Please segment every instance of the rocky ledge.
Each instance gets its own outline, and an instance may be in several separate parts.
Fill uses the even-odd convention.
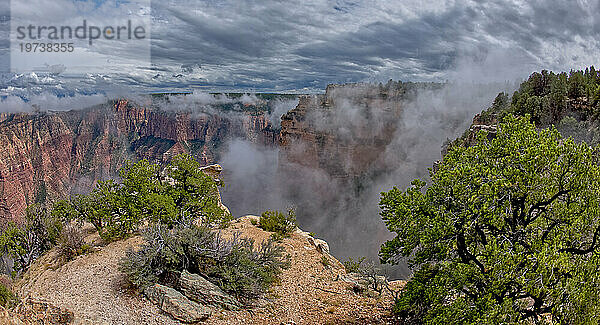
[[[72,323],[77,324],[178,324],[194,322],[209,324],[310,324],[337,323],[384,324],[393,322],[390,312],[393,301],[392,294],[384,290],[380,294],[370,289],[373,285],[368,278],[354,274],[347,274],[342,264],[329,252],[327,243],[300,230],[280,241],[290,259],[290,267],[281,274],[280,283],[272,287],[267,295],[249,306],[242,306],[234,299],[200,276],[189,273],[181,273],[178,282],[170,287],[156,285],[140,292],[132,288],[118,268],[118,262],[128,249],[135,249],[144,242],[139,236],[103,245],[91,228],[86,241],[95,246],[94,251],[67,263],[62,262],[54,249],[36,261],[14,288],[20,297],[35,297],[36,301],[46,301],[57,314],[69,316],[64,321],[50,324]],[[247,216],[235,220],[228,228],[221,230],[222,236],[227,237],[238,233],[259,243],[269,238],[271,234],[255,226],[257,216]],[[30,324],[27,320],[13,314],[13,319],[20,319],[16,324]],[[402,286],[402,282],[385,283],[392,287]]]

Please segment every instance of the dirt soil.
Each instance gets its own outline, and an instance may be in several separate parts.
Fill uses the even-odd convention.
[[[332,256],[319,252],[308,240],[306,235],[299,231],[281,241],[291,259],[291,266],[283,272],[280,284],[273,287],[264,299],[259,300],[251,309],[238,311],[215,311],[205,324],[385,324],[394,323],[389,311],[393,300],[387,292],[380,296],[355,293],[352,289],[353,285],[336,279],[345,272],[343,265]],[[143,242],[141,237],[137,236],[98,247],[94,251],[67,263],[61,262],[54,250],[38,260],[17,285],[19,297],[30,297],[47,301],[56,306],[73,312],[76,324],[180,324],[164,313],[129,285],[124,275],[118,269],[118,262],[128,249],[139,247]],[[253,238],[258,243],[269,238],[270,234],[254,226],[251,221],[257,217],[248,216],[236,220],[231,226],[223,231],[223,236],[229,236],[238,231],[245,237]],[[99,239],[91,230],[87,240],[99,243]],[[396,282],[395,286],[401,286],[402,282]]]

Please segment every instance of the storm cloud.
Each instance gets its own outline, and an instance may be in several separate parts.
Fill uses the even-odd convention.
[[[567,70],[580,68],[597,63],[596,59],[599,49],[600,21],[594,14],[600,10],[600,0],[561,1],[557,0],[533,1],[510,0],[498,1],[459,0],[449,1],[382,1],[334,1],[316,0],[289,2],[271,0],[261,1],[233,1],[166,0],[152,2],[152,28],[151,63],[131,64],[131,59],[111,72],[67,78],[69,72],[53,77],[61,83],[61,89],[112,89],[127,86],[142,92],[200,88],[213,91],[273,91],[320,92],[328,83],[399,80],[420,81],[468,80],[475,77],[477,81],[492,82],[526,78],[533,71],[542,69]],[[87,0],[104,16],[121,15],[127,7],[117,0]],[[475,65],[483,67],[473,75],[456,75],[460,67]],[[6,90],[16,78],[4,77],[1,87]],[[99,46],[95,51],[110,52],[116,49]],[[57,8],[50,1],[48,7],[44,12],[53,12]]]
[[[543,69],[569,70],[596,63],[594,54],[600,49],[597,39],[600,24],[593,14],[598,11],[600,1],[458,1],[309,1],[286,3],[278,1],[227,1],[207,2],[167,1],[153,6],[156,16],[165,17],[155,24],[153,55],[154,63],[158,65],[201,63],[206,84],[228,84],[241,87],[262,87],[273,89],[323,88],[327,83],[397,79],[419,81],[436,81],[458,77],[449,73],[465,62],[488,62],[492,72],[504,67],[510,71],[499,76],[512,80],[525,77],[534,70]],[[498,79],[498,75],[489,73],[488,79]]]

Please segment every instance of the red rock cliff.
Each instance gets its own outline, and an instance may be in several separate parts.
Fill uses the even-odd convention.
[[[213,163],[218,158],[223,143],[231,137],[241,137],[257,143],[274,146],[278,141],[278,132],[274,131],[264,114],[240,114],[234,115],[205,114],[196,116],[189,113],[166,112],[132,105],[124,100],[80,111],[37,114],[3,114],[0,118],[0,220],[19,219],[28,204],[55,199],[70,193],[89,189],[95,180],[113,176],[126,160],[147,159],[163,162],[182,152],[191,152],[204,164]]]

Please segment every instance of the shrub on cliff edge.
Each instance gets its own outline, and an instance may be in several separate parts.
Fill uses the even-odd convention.
[[[287,215],[279,211],[266,211],[261,214],[259,221],[259,227],[265,230],[270,232],[274,232],[272,237],[277,240],[287,237],[296,230],[297,226],[295,211],[293,208],[290,208]]]
[[[24,221],[21,223],[10,222],[5,226],[0,235],[0,253],[9,255],[14,261],[14,268],[17,274],[24,271],[34,260],[53,247],[57,242],[63,227],[62,221],[48,213],[44,207],[35,203],[26,209]]]
[[[0,306],[7,308],[9,308],[13,306],[18,302],[18,298],[17,297],[8,287],[1,283],[0,284]]]
[[[90,246],[84,242],[84,235],[81,228],[76,224],[69,224],[64,227],[58,240],[58,250],[60,254],[64,259],[68,261],[73,259],[78,256],[84,254],[90,250]]]
[[[144,232],[145,244],[137,251],[129,250],[120,263],[120,268],[134,285],[141,289],[156,283],[173,285],[178,273],[184,270],[201,275],[218,286],[225,292],[234,296],[241,301],[247,302],[262,295],[272,283],[276,282],[282,269],[288,265],[286,260],[283,256],[283,248],[275,245],[272,241],[267,241],[256,247],[252,240],[240,237],[238,233],[230,239],[224,239],[216,232],[204,226],[199,227],[190,222],[185,222],[170,229],[163,225],[157,224]]]

